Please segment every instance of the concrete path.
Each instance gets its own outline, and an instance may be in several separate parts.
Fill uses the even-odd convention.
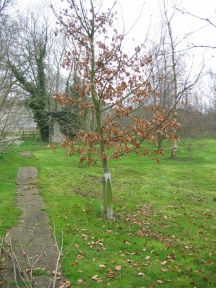
[[[12,243],[13,249],[23,273],[27,272],[27,275],[30,276],[30,267],[34,262],[33,273],[33,282],[32,287],[41,288],[53,287],[52,283],[53,279],[52,271],[56,270],[56,265],[58,256],[58,252],[53,235],[49,227],[46,213],[43,211],[44,207],[43,201],[39,193],[37,186],[37,180],[38,172],[36,168],[32,167],[23,167],[19,169],[17,177],[17,207],[23,211],[19,225],[11,229],[5,239],[6,243]],[[8,288],[17,287],[14,281],[14,274],[12,262],[7,259],[3,262],[4,280],[4,288]],[[25,287],[23,284],[18,272],[16,272],[20,287]],[[57,283],[55,287],[60,287]]]

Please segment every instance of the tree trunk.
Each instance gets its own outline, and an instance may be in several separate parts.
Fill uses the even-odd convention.
[[[102,122],[103,118],[103,111],[101,103],[101,99],[98,97],[96,88],[95,83],[96,83],[95,78],[96,70],[95,66],[96,62],[95,59],[94,34],[96,30],[95,29],[95,24],[96,23],[92,22],[92,26],[90,38],[91,43],[90,44],[91,63],[90,72],[90,77],[91,95],[92,101],[94,108],[92,118],[93,121],[96,120],[96,131],[98,132],[100,139],[99,146],[100,144],[100,154],[101,158],[102,156],[105,152],[104,135]],[[109,171],[108,166],[107,159],[102,159],[102,166],[104,174],[103,179],[103,210],[102,212],[105,219],[111,220],[113,219],[112,196],[112,192],[111,175]],[[92,11],[94,10],[93,3],[93,1],[91,0],[91,5]]]
[[[157,136],[157,149],[161,149],[162,145],[163,139],[159,133]]]
[[[176,159],[177,145],[177,140],[175,139],[173,139],[172,144],[171,159]]]
[[[103,217],[109,220],[113,220],[113,216],[112,199],[112,188],[111,179],[111,175],[108,169],[107,162],[107,160],[102,160],[102,164],[104,172],[103,181],[103,212],[102,210]]]
[[[47,142],[49,142],[49,126],[48,124],[42,127],[40,127],[39,126],[40,134],[42,141]]]
[[[173,82],[172,80],[174,87],[174,102],[173,104],[175,108],[175,112],[176,110],[176,106],[179,100],[178,97],[178,83],[176,66],[177,64],[175,48],[175,44],[174,42],[171,24],[171,22],[172,16],[169,20],[168,17],[168,16],[165,5],[165,0],[164,2],[164,11],[166,19],[167,29],[168,27],[168,32],[170,40],[171,54],[172,64]],[[171,155],[171,159],[175,159],[176,158],[177,146],[177,140],[175,139],[173,139]]]

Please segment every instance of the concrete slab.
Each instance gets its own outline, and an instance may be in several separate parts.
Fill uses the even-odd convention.
[[[37,187],[36,187],[38,172],[35,167],[23,167],[19,169],[17,177],[17,207],[22,210],[22,214],[19,225],[11,229],[5,239],[5,242],[9,244],[11,242],[20,266],[23,273],[29,269],[29,262],[33,264],[34,262],[34,269],[42,268],[45,275],[33,276],[33,281],[32,288],[43,288],[52,287],[54,286],[49,286],[53,279],[52,271],[55,270],[58,256],[58,251],[53,234],[49,226],[47,215],[44,210],[44,204]],[[6,256],[2,266],[4,278],[2,287],[7,288],[16,287],[14,280],[14,272],[11,260]],[[18,281],[22,280],[17,271]]]

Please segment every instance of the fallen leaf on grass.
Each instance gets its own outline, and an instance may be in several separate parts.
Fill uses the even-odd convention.
[[[107,278],[111,278],[112,279],[116,277],[116,273],[111,269],[107,272]]]
[[[214,265],[214,261],[208,260],[210,261],[208,261],[203,264],[207,266]]]
[[[75,261],[71,263],[71,266],[75,267],[78,266],[78,263],[79,262]]]
[[[78,254],[77,257],[77,259],[83,259],[85,257],[81,254]]]
[[[105,249],[104,246],[103,242],[101,242],[103,241],[99,239],[96,241],[92,241],[94,240],[89,241],[88,244],[90,248],[96,248]]]
[[[115,270],[118,271],[119,271],[123,268],[122,267],[121,265],[117,265],[116,267],[115,265]]]
[[[150,256],[146,256],[145,259],[147,261],[149,261],[151,257]]]
[[[171,260],[175,259],[175,255],[169,255],[168,254],[167,259]]]
[[[162,280],[157,280],[157,283],[160,284],[164,284],[164,281]]]
[[[162,265],[166,265],[167,263],[167,261],[163,261],[159,263]]]
[[[137,275],[141,277],[144,277],[146,275],[142,272],[139,272]]]
[[[167,248],[169,248],[173,246],[172,242],[168,241],[170,240],[165,240],[168,242],[165,242],[166,249]]]
[[[99,268],[103,269],[107,267],[103,264],[101,264],[100,263]]]
[[[132,263],[132,260],[131,259],[127,259],[128,264],[129,263]]]
[[[98,275],[95,275],[91,277],[92,280],[96,280],[98,277]]]
[[[127,245],[131,245],[131,243],[129,241],[125,240],[122,242]]]
[[[95,275],[91,277],[91,279],[99,283],[100,282],[102,282],[102,279],[97,276],[99,275]]]
[[[170,271],[166,268],[161,268],[161,271],[164,272],[164,273]]]
[[[185,247],[184,245],[185,249],[190,249],[192,247],[185,245]]]
[[[78,279],[77,284],[78,286],[79,284],[79,286],[83,284],[85,282],[81,279]]]
[[[68,280],[67,280],[58,287],[60,288],[67,288],[71,287],[71,282]]]

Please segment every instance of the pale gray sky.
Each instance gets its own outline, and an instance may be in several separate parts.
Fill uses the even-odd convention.
[[[163,4],[163,0],[118,0],[117,6],[122,13],[124,21],[127,27],[132,26],[139,15],[142,9],[142,13],[135,27],[134,31],[141,31],[141,27],[146,27],[150,20],[154,24],[158,22],[159,18],[158,17]],[[203,1],[193,0],[178,0],[176,1],[170,0],[166,0],[168,4],[169,9],[171,9],[174,2],[178,2],[177,6],[190,12],[197,15],[215,20],[216,20],[216,0],[207,0]],[[191,30],[193,30],[205,25],[200,21],[185,15],[175,16],[176,24],[174,30],[178,34],[183,35]],[[54,3],[60,7],[64,7],[61,0],[17,0],[18,5],[21,12],[23,12],[29,8],[32,9],[39,6],[43,7],[45,2],[45,8],[49,2]],[[203,38],[208,40],[208,34],[213,29],[207,28],[199,33]],[[106,6],[112,4],[115,0],[102,0]]]
[[[137,21],[128,37],[127,43],[128,47],[133,47],[141,42],[145,39],[147,30],[150,28],[149,33],[149,38],[153,39],[157,39],[159,36],[160,10],[163,4],[163,0],[118,0],[117,6],[119,11],[119,15],[122,15],[122,19],[118,19],[121,26],[123,18],[127,32],[136,20]],[[216,29],[208,25],[205,22],[184,14],[176,13],[172,22],[173,33],[176,41],[180,41],[178,48],[180,50],[185,48],[192,43],[196,45],[212,45],[216,46]],[[169,13],[172,13],[173,3],[177,2],[177,6],[198,16],[211,19],[216,25],[216,0],[166,0]],[[207,67],[213,69],[216,73],[216,50],[197,48],[188,51],[188,53],[191,57],[191,59],[194,63],[194,70],[198,71],[204,56],[207,63],[208,63]],[[26,9],[36,10],[38,6],[45,7],[46,13],[52,16],[52,12],[49,9],[49,2],[55,3],[58,7],[63,8],[62,0],[17,0],[18,5],[20,12],[25,13]],[[106,6],[110,6],[115,0],[103,0],[103,4]],[[181,42],[185,35],[192,32],[192,34]],[[52,22],[55,22],[54,17]]]
[[[139,15],[140,15],[139,19],[136,24],[131,33],[131,37],[135,39],[136,42],[142,41],[145,36],[145,32],[151,23],[151,32],[152,34],[156,33],[157,25],[160,21],[160,10],[163,4],[163,0],[119,0],[117,5],[125,23],[126,30],[132,26]],[[185,34],[198,30],[200,30],[190,36],[190,41],[196,44],[203,44],[216,45],[216,29],[209,26],[204,27],[205,23],[192,17],[176,13],[176,14],[173,20],[173,32],[179,40],[183,38]],[[166,0],[171,11],[174,2],[177,2],[179,7],[197,15],[207,18],[209,18],[216,22],[216,0],[176,0],[178,1],[170,0]],[[44,3],[47,8],[49,2],[55,3],[61,8],[63,5],[61,0],[17,0],[20,11],[23,12],[28,9],[34,9],[39,6],[43,7]],[[105,6],[109,5],[115,0],[103,0]],[[141,9],[142,11],[140,16]]]

